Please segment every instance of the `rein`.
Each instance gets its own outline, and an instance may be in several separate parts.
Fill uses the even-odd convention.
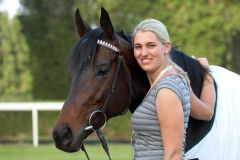
[[[89,124],[85,129],[85,131],[90,130],[95,131],[101,143],[103,148],[109,159],[110,160],[111,160],[111,157],[109,153],[109,150],[107,142],[101,130],[105,127],[107,119],[106,114],[107,105],[108,105],[111,95],[115,92],[116,86],[120,71],[121,66],[123,66],[124,71],[126,76],[125,75],[126,78],[129,90],[129,105],[131,104],[132,86],[131,78],[128,71],[127,67],[124,61],[123,55],[121,55],[120,50],[119,48],[107,42],[102,40],[98,40],[97,43],[98,45],[103,46],[113,51],[118,54],[117,61],[117,66],[115,74],[112,82],[110,95],[109,93],[107,97],[105,100],[101,110],[96,110],[92,112],[89,118]],[[100,126],[102,127],[95,128],[93,124],[92,125],[92,120],[97,114],[101,114],[102,118],[103,116],[104,121],[103,125]],[[88,160],[90,160],[90,159],[86,150],[83,144],[82,144],[81,148],[84,152]],[[121,114],[125,114],[127,112],[128,108],[128,106],[125,111]]]

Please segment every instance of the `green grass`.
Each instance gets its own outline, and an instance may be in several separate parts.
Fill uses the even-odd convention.
[[[54,144],[41,145],[38,147],[34,147],[30,144],[10,144],[12,145],[6,144],[8,145],[0,145],[0,160],[86,160],[85,154],[83,152],[69,153],[63,152],[55,148]],[[115,160],[129,160],[133,159],[132,156],[132,148],[130,144],[111,144],[110,142],[109,146],[110,154],[112,159]],[[108,158],[100,144],[95,144],[97,145],[88,144],[90,145],[85,145],[85,147],[89,155],[91,160],[107,160]]]

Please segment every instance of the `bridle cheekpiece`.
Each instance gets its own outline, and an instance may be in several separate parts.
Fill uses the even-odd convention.
[[[130,94],[131,95],[131,86],[132,88],[131,82],[131,78],[127,69],[126,65],[124,61],[123,55],[120,54],[120,49],[110,43],[103,40],[98,39],[97,42],[98,45],[103,46],[117,53],[118,53],[117,64],[117,66],[115,74],[113,78],[112,86],[111,87],[111,91],[108,96],[107,98],[106,98],[101,110],[97,110],[92,112],[89,118],[89,125],[85,127],[85,131],[91,130],[97,133],[97,135],[109,159],[110,160],[111,160],[107,143],[101,129],[103,129],[106,124],[107,118],[105,112],[106,112],[106,108],[108,104],[109,100],[111,96],[114,92],[116,87],[116,85],[120,71],[120,68],[122,65],[126,76],[127,81],[129,90],[129,96]],[[101,114],[104,119],[104,122],[100,128],[95,128],[92,122],[94,118],[93,117],[97,115],[95,114]],[[81,148],[85,153],[88,160],[90,159],[88,155],[84,146],[83,144],[81,147]],[[122,113],[123,114],[125,114],[127,112],[128,108]],[[130,97],[129,104],[130,106],[131,102],[131,96]]]

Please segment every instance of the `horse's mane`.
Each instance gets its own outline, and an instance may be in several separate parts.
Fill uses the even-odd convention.
[[[122,31],[117,32],[117,34],[129,43],[131,44],[132,42],[131,36],[127,35],[121,30]]]
[[[80,40],[76,43],[71,52],[69,65],[71,73],[74,74],[82,69],[86,64],[90,63],[90,59],[94,58],[96,50],[97,42],[97,41],[101,36],[103,32],[102,31],[99,27],[98,29],[94,29],[87,32],[84,36],[80,38]]]
[[[198,61],[185,54],[181,51],[179,50],[175,47],[173,47],[170,52],[170,56],[173,61],[178,65],[186,72],[188,73],[190,80],[192,89],[197,96],[200,97],[203,80],[205,74],[208,73],[208,69],[204,68]]]

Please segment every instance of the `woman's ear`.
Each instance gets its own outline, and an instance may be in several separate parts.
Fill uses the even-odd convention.
[[[165,45],[165,54],[168,54],[170,52],[171,48],[171,43],[169,42],[168,41]]]

